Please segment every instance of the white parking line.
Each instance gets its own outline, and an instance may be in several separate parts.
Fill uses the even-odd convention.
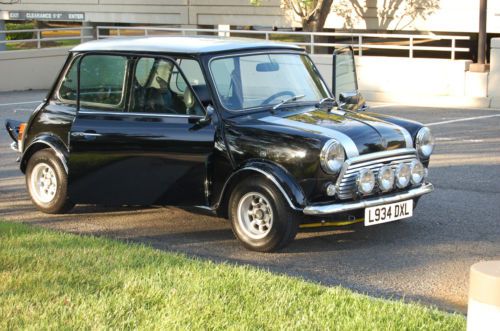
[[[375,103],[375,105],[370,105],[369,108],[372,109],[382,108],[390,106],[393,106],[394,104],[387,103],[383,103],[379,104],[380,103]]]
[[[446,124],[458,122],[470,121],[475,120],[487,118],[498,117],[500,117],[500,114],[497,114],[493,115],[489,115],[473,117],[465,118],[458,119],[445,121],[429,123],[425,124],[427,126],[432,126]]]
[[[40,100],[36,100],[38,101],[30,101],[22,102],[10,103],[0,104],[0,106],[6,106],[19,105],[28,104],[39,103],[43,102]]]

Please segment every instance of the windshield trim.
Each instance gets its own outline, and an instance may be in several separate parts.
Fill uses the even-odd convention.
[[[265,105],[254,107],[246,108],[239,110],[233,110],[226,108],[222,101],[216,84],[214,80],[211,65],[212,61],[224,58],[228,58],[240,56],[258,55],[267,54],[293,54],[307,57],[311,62],[321,81],[329,97],[333,97],[329,88],[315,64],[307,52],[298,50],[297,51],[289,50],[260,50],[262,51],[244,52],[237,52],[211,57],[208,63],[209,78],[214,88],[218,103],[223,110],[228,112],[232,115],[243,115],[255,112],[270,110],[270,111],[275,104]],[[288,103],[285,106],[292,106],[300,104],[307,104],[311,103],[314,104],[318,102],[310,100],[308,101],[299,101]]]

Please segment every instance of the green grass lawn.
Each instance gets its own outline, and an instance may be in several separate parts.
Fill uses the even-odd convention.
[[[465,317],[453,315],[420,305],[377,299],[355,293],[340,287],[327,287],[249,267],[235,266],[188,258],[183,255],[159,251],[149,247],[106,239],[54,232],[30,226],[0,221],[0,329],[136,329],[228,329],[399,330],[465,330]]]

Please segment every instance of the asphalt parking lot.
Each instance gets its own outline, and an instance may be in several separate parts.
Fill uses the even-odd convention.
[[[368,228],[362,226],[344,227],[323,231],[301,232],[293,243],[282,252],[270,254],[250,252],[242,248],[235,239],[226,221],[197,210],[186,210],[172,207],[152,208],[116,208],[78,205],[69,215],[46,215],[36,211],[29,199],[24,186],[24,179],[15,160],[17,154],[9,149],[10,139],[3,128],[0,133],[0,218],[15,221],[21,221],[69,232],[101,235],[148,244],[163,250],[183,252],[191,256],[251,265],[331,285],[340,285],[375,296],[402,298],[437,305],[444,309],[462,312],[466,310],[468,272],[470,265],[481,260],[500,259],[500,111],[484,109],[446,109],[385,105],[375,105],[374,111],[414,119],[430,125],[437,139],[437,146],[430,167],[430,180],[436,187],[435,192],[421,199],[412,219]],[[26,120],[38,101],[44,97],[44,91],[0,93],[0,119],[2,124],[6,118]]]

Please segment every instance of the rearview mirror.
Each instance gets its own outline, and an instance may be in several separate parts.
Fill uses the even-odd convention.
[[[274,62],[265,62],[261,63],[258,63],[256,66],[256,71],[259,72],[271,72],[278,71],[279,69],[279,64]]]

